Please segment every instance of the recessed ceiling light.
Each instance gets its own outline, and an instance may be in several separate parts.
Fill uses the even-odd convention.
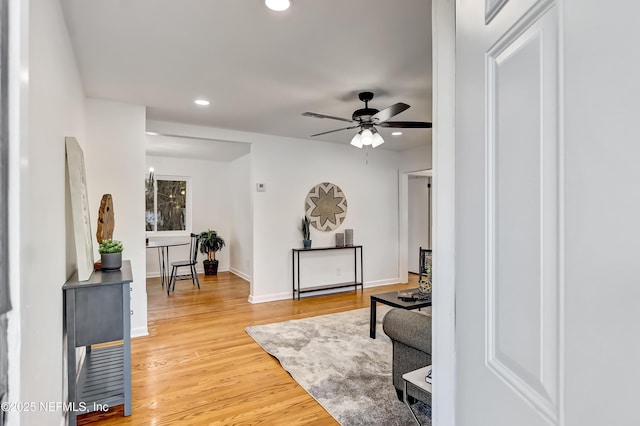
[[[402,132],[398,131],[394,131],[396,132],[392,132],[392,136],[398,136],[402,135]]]
[[[154,132],[146,132],[147,135],[151,135],[154,136],[159,134],[155,132]]]
[[[211,103],[207,100],[203,99],[197,99],[194,101],[196,105],[203,106],[207,106]]]
[[[277,11],[282,11],[286,10],[290,7],[291,3],[290,0],[265,0],[265,5],[272,10]]]

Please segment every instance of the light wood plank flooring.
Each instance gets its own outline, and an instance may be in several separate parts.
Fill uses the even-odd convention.
[[[249,283],[230,273],[223,272],[211,277],[200,276],[201,290],[191,286],[191,281],[178,281],[174,295],[167,296],[161,287],[159,279],[147,279],[149,336],[132,339],[132,373],[133,415],[123,418],[122,406],[114,407],[105,413],[91,413],[78,418],[78,425],[257,425],[328,425],[338,423],[283,370],[277,361],[265,352],[244,331],[245,327],[350,310],[369,306],[371,294],[408,288],[417,286],[417,275],[410,274],[409,284],[399,284],[324,296],[311,296],[300,301],[292,300],[255,304],[248,303]]]

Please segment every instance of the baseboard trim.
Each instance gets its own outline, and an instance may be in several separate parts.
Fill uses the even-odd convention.
[[[375,287],[400,283],[400,279],[399,277],[395,277],[395,278],[373,281],[365,282],[364,285],[365,288]]]
[[[148,330],[149,329],[145,326],[141,327],[139,327],[131,329],[131,337],[133,338],[147,336],[149,335]]]
[[[234,268],[229,268],[229,272],[230,272],[246,281],[250,282],[251,280],[249,275]]]
[[[291,299],[293,294],[289,291],[289,292],[269,294],[256,297],[252,295],[249,296],[248,301],[253,304],[282,300]],[[399,277],[389,279],[365,282],[363,287],[368,288],[389,285],[399,283]],[[326,290],[320,290],[316,292],[308,293],[303,297],[317,296],[335,293],[339,293],[353,291],[353,286],[349,287]]]
[[[154,271],[152,272],[147,272],[146,277],[147,278],[160,278],[160,274],[159,271]],[[204,275],[204,268],[201,262],[196,267],[196,272],[200,275]],[[227,267],[221,267],[219,266],[218,272],[233,272]],[[182,274],[189,271],[186,269],[181,269],[182,273],[180,271],[179,274]],[[238,274],[236,274],[243,278],[245,278]]]
[[[256,297],[252,295],[249,296],[248,301],[253,304],[262,303],[281,300],[290,299],[292,296],[291,292],[287,292],[285,293],[278,293],[260,296]]]

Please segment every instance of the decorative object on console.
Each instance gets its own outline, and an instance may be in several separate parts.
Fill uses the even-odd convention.
[[[208,258],[203,260],[205,275],[217,275],[219,261],[215,259],[215,253],[220,250],[225,246],[225,242],[223,238],[217,235],[217,231],[212,230],[200,232],[199,245],[200,243],[200,253],[207,254]]]
[[[336,242],[336,247],[344,247],[345,245],[344,233],[337,233],[335,234]]]
[[[345,234],[345,245],[348,246],[353,246],[353,229],[345,229],[344,236]]]
[[[110,240],[103,240],[100,244],[99,248],[99,252],[101,256],[101,269],[104,271],[115,270],[119,270],[122,265],[122,256],[123,246],[121,241],[108,239]]]
[[[331,231],[337,229],[342,223],[346,217],[347,213],[347,202],[346,197],[342,190],[337,185],[328,182],[324,182],[313,187],[308,194],[305,203],[305,212],[310,221],[311,225],[320,231]]]
[[[301,229],[303,236],[303,247],[306,249],[311,248],[311,245],[312,241],[310,238],[310,221],[309,219],[306,215],[302,220],[301,225]]]
[[[112,240],[114,228],[115,226],[115,222],[113,206],[113,202],[111,194],[104,194],[102,197],[100,207],[98,213],[98,217],[96,237],[99,244],[106,240]]]

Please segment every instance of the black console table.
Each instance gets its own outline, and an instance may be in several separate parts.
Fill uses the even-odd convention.
[[[124,404],[124,416],[130,416],[132,411],[131,382],[130,327],[130,283],[133,282],[130,261],[123,261],[121,269],[116,271],[94,271],[88,281],[78,281],[77,272],[64,284],[63,289],[65,308],[65,322],[67,335],[68,381],[69,401],[75,409],[69,411],[69,426],[75,426],[77,415],[100,410],[104,410],[116,405]],[[76,347],[86,347],[86,357],[79,374],[76,374]],[[91,345],[116,341],[116,344],[94,349]]]
[[[355,246],[331,247],[305,248],[292,248],[293,257],[292,262],[292,276],[293,298],[300,300],[301,293],[313,292],[325,290],[349,287],[353,287],[356,292],[359,285],[363,290],[363,249],[361,245],[353,245]],[[300,282],[300,254],[307,252],[326,251],[328,250],[352,250],[354,259],[354,277],[353,281],[302,288]],[[358,280],[358,252],[359,250],[360,272],[360,279]]]

